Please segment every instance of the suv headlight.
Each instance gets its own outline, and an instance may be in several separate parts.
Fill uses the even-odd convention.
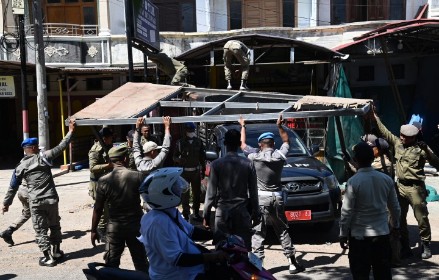
[[[336,189],[338,186],[338,181],[335,176],[336,175],[331,175],[324,178],[324,182],[326,186],[329,190]]]

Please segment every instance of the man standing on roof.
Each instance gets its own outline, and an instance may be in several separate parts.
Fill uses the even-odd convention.
[[[113,144],[113,133],[111,129],[107,127],[103,127],[99,132],[105,146],[103,147],[97,139],[88,153],[89,159],[90,178],[89,195],[93,198],[94,202],[96,198],[96,190],[98,179],[112,170],[113,166],[108,156],[108,151],[112,148]],[[108,218],[108,205],[106,205],[101,219],[99,223],[98,229],[98,233],[102,241],[105,241],[106,229]]]
[[[177,166],[183,167],[183,172],[182,177],[191,184],[193,203],[192,207],[193,211],[193,219],[200,222],[202,219],[199,213],[201,194],[201,181],[205,176],[206,165],[205,158],[205,149],[201,140],[196,135],[195,130],[196,126],[193,122],[185,123],[185,136],[178,140],[174,152],[173,159]],[[190,195],[189,191],[181,195],[182,196],[183,217],[189,222],[190,210],[189,201]]]
[[[246,45],[240,41],[234,40],[228,40],[224,46],[224,52],[223,56],[224,64],[225,78],[228,84],[227,89],[230,90],[232,89],[231,83],[232,71],[232,62],[234,56],[241,65],[242,74],[241,75],[241,81],[240,90],[249,90],[246,85],[248,78],[250,59],[249,60],[250,50]]]
[[[372,109],[369,115],[376,121],[378,129],[385,139],[394,147],[395,153],[397,186],[399,203],[401,207],[401,218],[400,222],[401,228],[401,243],[402,247],[401,254],[402,259],[412,256],[409,240],[409,235],[407,227],[407,213],[410,204],[413,209],[415,217],[418,223],[420,235],[422,243],[422,252],[421,257],[426,260],[432,256],[430,247],[431,235],[431,229],[428,217],[428,212],[426,199],[427,195],[425,182],[424,166],[427,159],[434,168],[439,169],[439,159],[425,143],[421,141],[417,141],[417,136],[419,131],[416,126],[409,124],[400,126],[400,137],[394,135],[384,126],[375,112]]]
[[[281,114],[276,123],[279,129],[279,133],[283,143],[278,151],[274,149],[274,137],[273,133],[269,132],[262,133],[258,138],[259,146],[259,150],[251,147],[246,144],[246,138],[245,121],[242,117],[238,120],[241,126],[241,149],[253,163],[256,171],[260,210],[262,217],[261,223],[254,228],[255,232],[252,238],[252,247],[254,252],[259,258],[264,259],[264,245],[267,229],[267,221],[270,220],[274,230],[279,239],[284,251],[284,255],[288,258],[290,274],[295,274],[306,270],[295,258],[295,249],[288,231],[288,225],[284,210],[284,203],[282,194],[281,175],[289,149],[289,137],[282,125],[283,120]]]

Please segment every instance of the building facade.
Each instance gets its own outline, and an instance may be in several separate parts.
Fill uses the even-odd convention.
[[[355,37],[380,26],[390,20],[402,20],[414,18],[424,4],[429,4],[427,17],[439,15],[439,2],[435,0],[313,0],[306,1],[287,0],[151,0],[160,10],[159,22],[161,49],[171,57],[175,57],[189,50],[212,40],[240,34],[259,33],[302,40],[330,48],[351,41]],[[46,67],[60,68],[59,72],[51,72],[47,74],[48,108],[50,132],[50,143],[57,143],[62,137],[60,121],[61,112],[60,90],[64,91],[64,97],[69,99],[69,106],[64,108],[64,112],[72,114],[125,83],[127,79],[127,49],[125,31],[125,1],[117,0],[42,0]],[[0,27],[3,35],[0,53],[0,60],[19,62],[20,58],[17,24],[17,18],[12,12],[12,1],[1,2],[2,11],[0,18],[4,25]],[[140,51],[133,48],[133,60],[136,68],[135,81],[167,82],[164,75],[155,76],[155,70],[144,71],[144,54]],[[27,57],[27,63],[35,63],[32,0],[25,3],[25,22]],[[6,143],[21,142],[21,98],[17,93],[15,99],[0,99],[0,107],[15,108],[14,120],[9,123],[16,123],[15,139],[10,139]],[[28,74],[30,134],[35,136],[37,129],[36,112],[36,79],[32,72]],[[90,132],[79,129],[78,133],[79,137],[84,137],[84,147],[90,140]],[[15,76],[16,91],[20,93],[20,77],[18,71]],[[11,131],[11,125],[1,124],[1,129]],[[6,147],[5,152],[12,151],[11,147]]]

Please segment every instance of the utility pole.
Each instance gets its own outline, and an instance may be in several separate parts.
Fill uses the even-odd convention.
[[[25,5],[24,1],[13,1],[13,14],[18,15],[19,25],[19,42],[20,50],[21,72],[21,82],[22,104],[22,118],[23,136],[23,140],[29,138],[29,133],[28,110],[28,102],[27,79],[27,67],[26,48],[24,24],[25,19],[24,18],[24,5]]]
[[[34,36],[36,53],[35,54],[36,73],[37,95],[38,123],[38,131],[39,145],[47,150],[50,148],[49,136],[48,121],[47,94],[46,77],[45,60],[44,45],[43,36],[42,13],[41,0],[33,0],[33,11],[35,19],[34,24]]]
[[[132,19],[133,15],[132,10],[132,1],[130,0],[125,0],[125,17],[126,29],[127,45],[128,65],[129,70],[129,74],[128,78],[129,82],[133,82],[134,80],[133,69],[133,65],[132,44],[132,32],[133,24]]]

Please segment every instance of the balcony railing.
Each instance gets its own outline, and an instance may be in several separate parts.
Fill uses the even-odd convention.
[[[98,36],[98,25],[83,25],[60,23],[44,23],[43,26],[43,32],[44,36]],[[25,28],[26,32],[26,36],[32,36],[34,33],[34,25],[26,25]],[[14,33],[18,33],[18,28],[14,26],[15,27],[8,26],[8,32]]]

